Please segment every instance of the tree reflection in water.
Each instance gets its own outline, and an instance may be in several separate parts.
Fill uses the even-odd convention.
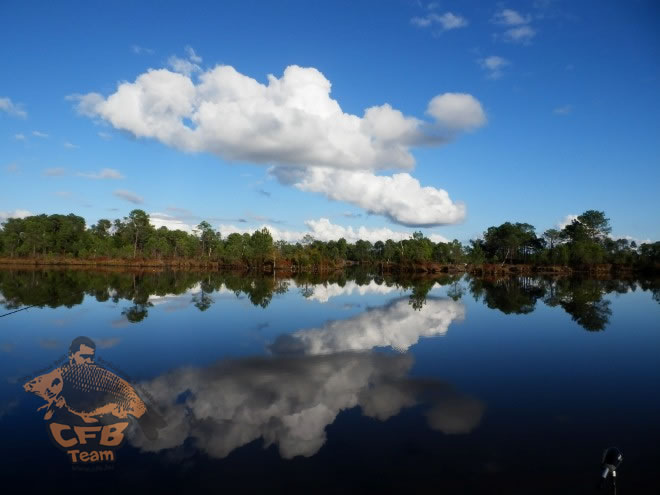
[[[130,301],[131,305],[122,308],[121,313],[129,323],[138,323],[146,318],[156,299],[191,293],[190,303],[202,312],[208,310],[215,302],[214,295],[220,291],[229,291],[239,297],[245,297],[255,306],[266,308],[275,296],[286,293],[292,287],[297,288],[303,297],[323,303],[336,296],[355,294],[386,294],[393,292],[410,291],[408,303],[413,310],[420,311],[426,305],[429,292],[436,286],[448,286],[447,295],[456,302],[463,297],[466,285],[475,300],[480,300],[487,306],[507,314],[528,314],[534,311],[539,300],[548,306],[562,308],[578,324],[590,332],[606,329],[612,314],[611,304],[604,296],[611,293],[625,293],[638,287],[645,291],[651,291],[653,299],[660,302],[660,283],[656,280],[611,280],[570,277],[555,278],[522,276],[501,278],[440,275],[429,276],[407,275],[399,276],[368,273],[363,269],[327,274],[309,273],[297,274],[289,278],[232,272],[156,271],[89,270],[22,268],[18,269],[0,269],[0,302],[8,311],[27,306],[56,308],[62,306],[71,307],[81,304],[86,295],[100,302]]]

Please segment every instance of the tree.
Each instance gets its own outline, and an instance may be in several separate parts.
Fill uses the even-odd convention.
[[[125,229],[126,233],[133,242],[133,257],[135,258],[137,253],[138,245],[143,246],[146,241],[146,237],[153,228],[150,223],[149,215],[141,209],[135,209],[130,212],[128,217],[124,217]]]
[[[611,228],[609,224],[609,218],[606,218],[604,211],[588,210],[577,217],[577,221],[583,225],[587,236],[593,241],[601,240],[611,232]]]

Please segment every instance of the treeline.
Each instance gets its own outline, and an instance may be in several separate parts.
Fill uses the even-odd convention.
[[[188,261],[194,264],[214,263],[219,265],[262,269],[265,265],[275,269],[289,266],[299,268],[343,266],[347,262],[373,263],[403,267],[427,263],[435,263],[451,265],[516,264],[575,266],[607,264],[657,270],[660,265],[660,242],[637,245],[625,239],[611,239],[609,220],[602,211],[588,210],[563,229],[549,229],[539,235],[531,224],[510,222],[487,228],[482,237],[464,245],[457,240],[435,243],[418,231],[408,239],[397,241],[390,240],[373,242],[362,240],[350,243],[343,239],[324,242],[307,235],[298,243],[275,241],[266,228],[251,233],[225,235],[213,229],[208,222],[202,221],[193,233],[153,226],[147,213],[136,208],[126,218],[113,220],[102,219],[87,229],[84,218],[74,215],[36,215],[21,219],[11,218],[4,222],[0,231],[0,258],[72,258],[90,260],[112,259],[117,260],[145,259],[171,262]]]

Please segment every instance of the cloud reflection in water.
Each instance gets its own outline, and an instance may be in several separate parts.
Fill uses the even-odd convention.
[[[461,394],[448,383],[433,379],[417,379],[408,376],[414,362],[410,354],[392,354],[347,351],[371,351],[372,347],[391,346],[404,351],[421,337],[446,333],[449,323],[464,316],[463,304],[445,299],[431,299],[422,311],[412,311],[404,298],[349,319],[330,323],[319,329],[302,330],[289,336],[280,336],[271,347],[274,356],[246,358],[222,361],[206,367],[187,367],[174,370],[142,385],[156,401],[168,425],[155,441],[149,441],[137,431],[130,441],[144,451],[153,452],[180,447],[192,441],[196,447],[214,458],[224,458],[237,448],[261,438],[265,446],[276,445],[282,457],[311,456],[317,453],[326,440],[326,427],[334,422],[339,412],[359,406],[365,416],[383,421],[396,415],[404,408],[423,405],[428,425],[433,429],[448,434],[470,433],[480,422],[485,408],[481,401]]]

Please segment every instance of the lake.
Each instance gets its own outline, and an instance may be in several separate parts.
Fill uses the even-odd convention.
[[[290,278],[260,277],[220,272],[5,269],[0,270],[0,314],[35,306],[0,318],[0,472],[7,483],[19,482],[27,491],[51,492],[83,484],[94,493],[147,490],[151,493],[254,493],[261,490],[313,493],[379,492],[498,493],[596,493],[603,449],[616,445],[625,455],[617,477],[618,493],[660,493],[660,393],[660,280],[567,278],[473,278],[468,275],[400,278],[361,271]],[[77,336],[87,336],[95,345],[91,367],[109,369],[131,387],[148,412],[139,420],[124,413],[127,426],[120,435],[115,412],[84,421],[85,399],[76,404],[69,374],[49,385],[49,392],[24,391],[24,384],[57,368],[67,370],[69,347]],[[96,442],[103,447],[121,436],[123,440],[103,462],[83,461],[80,453]],[[76,461],[63,443],[75,443]]]

